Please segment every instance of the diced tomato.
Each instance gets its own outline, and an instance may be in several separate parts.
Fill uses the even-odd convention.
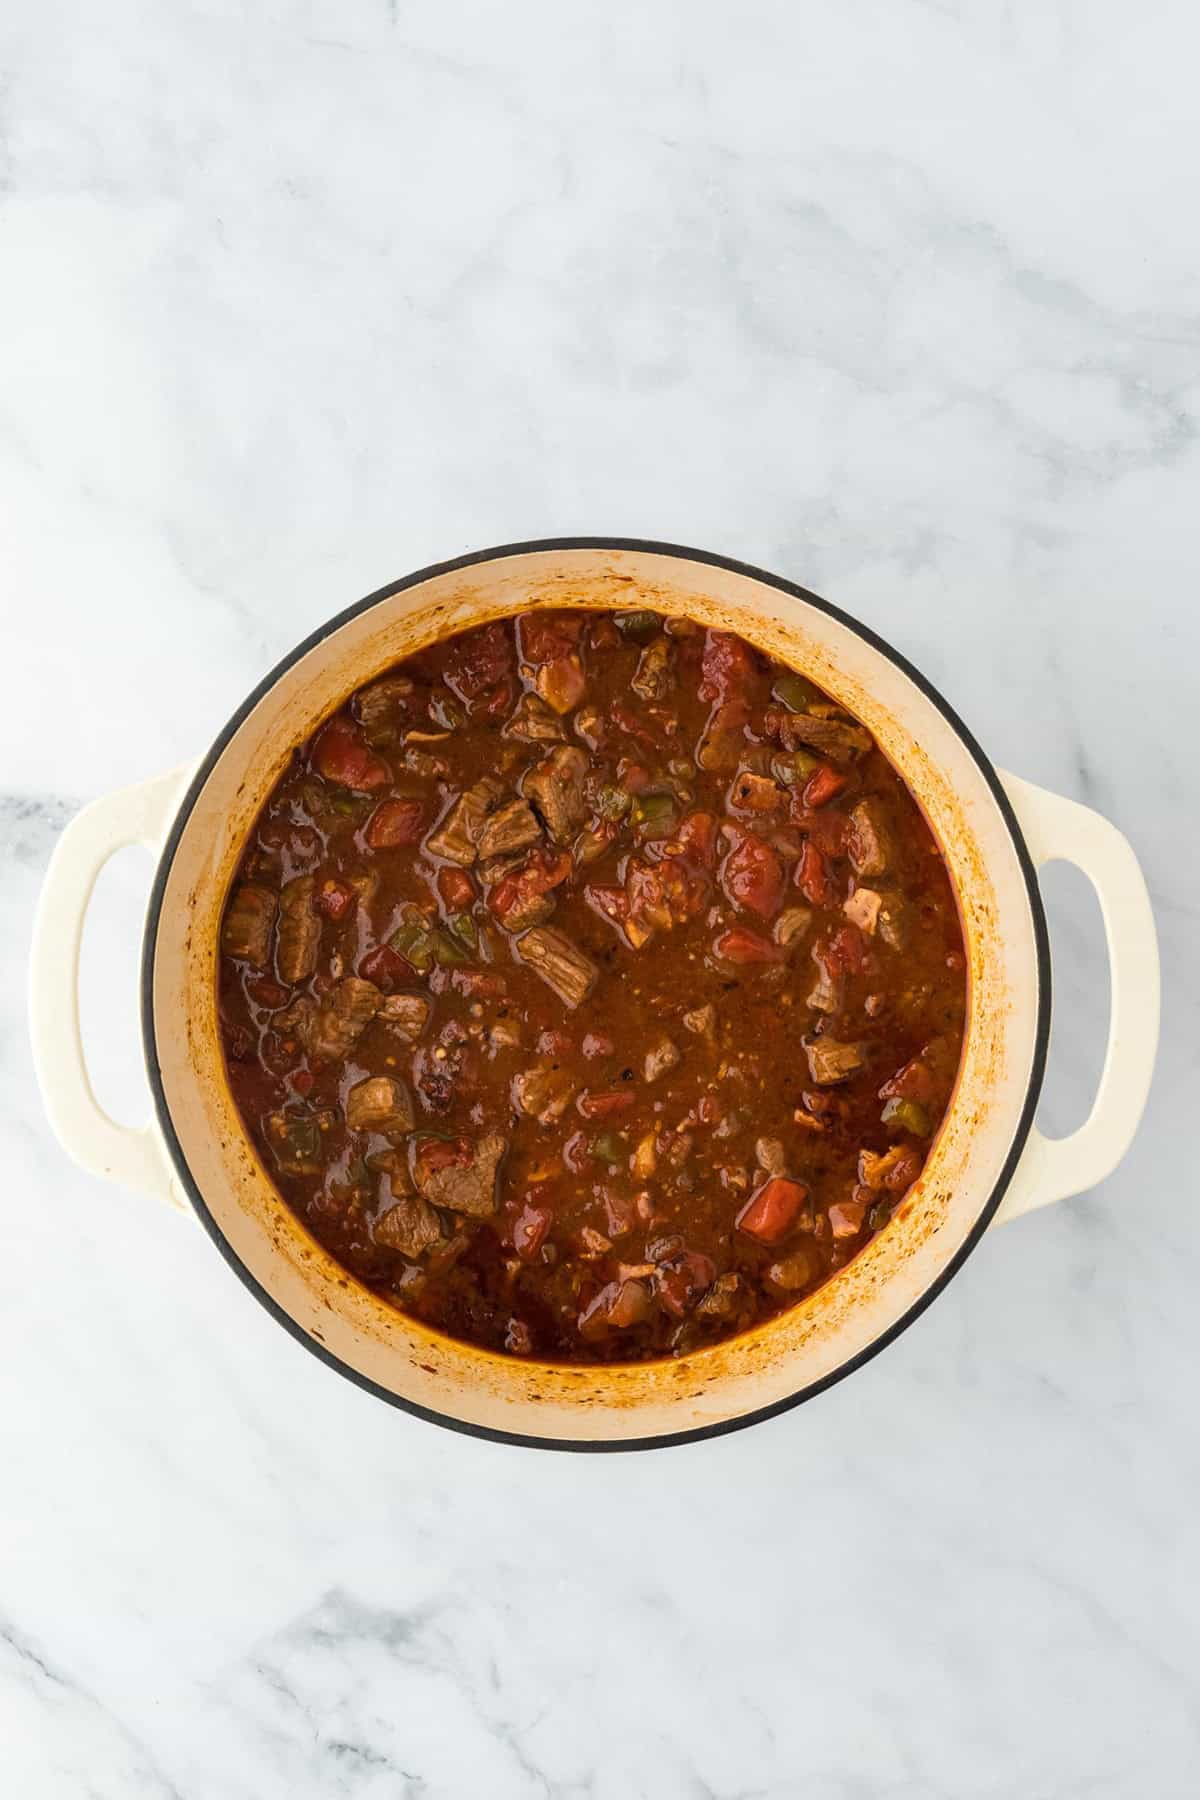
[[[500,998],[507,992],[505,977],[501,974],[489,971],[453,969],[450,976],[450,985],[454,991],[468,997],[477,998]]]
[[[683,818],[671,843],[666,846],[667,853],[678,856],[700,868],[711,870],[715,867],[717,832],[717,822],[713,814],[705,811],[692,811]]]
[[[535,852],[521,868],[502,878],[488,894],[487,905],[502,924],[510,914],[530,901],[550,891],[567,879],[572,871],[573,863],[569,852],[556,854],[541,849]]]
[[[851,829],[850,822],[841,810],[813,809],[803,804],[803,793],[795,792],[791,812],[792,822],[801,829],[825,857],[835,858],[845,855]]]
[[[803,789],[804,805],[815,810],[825,806],[845,790],[848,784],[849,777],[826,763],[818,766]]]
[[[398,848],[419,843],[425,824],[425,805],[419,798],[401,798],[382,802],[372,814],[365,828],[366,841],[372,849]]]
[[[505,678],[478,703],[471,706],[471,710],[474,715],[489,719],[505,716],[510,710],[514,695],[514,681],[510,678]]]
[[[624,757],[619,760],[617,770],[617,785],[628,794],[636,796],[644,792],[652,778],[649,770],[640,763]]]
[[[686,1251],[659,1267],[655,1277],[656,1292],[665,1309],[677,1318],[681,1318],[712,1284],[716,1277],[716,1266],[710,1258],[698,1252]]]
[[[629,917],[630,902],[624,888],[608,885],[592,884],[585,887],[584,894],[589,905],[608,921],[622,928]]]
[[[717,956],[734,965],[770,964],[782,961],[783,953],[781,949],[756,933],[744,927],[734,926],[717,937],[713,947]]]
[[[577,649],[585,621],[583,615],[537,612],[522,616],[518,622],[520,654],[523,661],[536,665],[549,663]]]
[[[438,892],[446,908],[453,914],[469,909],[475,899],[475,889],[470,877],[462,869],[447,867],[440,870],[437,877]]]
[[[359,727],[345,715],[338,715],[322,728],[313,746],[312,765],[322,777],[357,791],[370,791],[387,784],[392,778],[387,764],[368,747]]]
[[[644,716],[640,716],[632,707],[618,698],[612,702],[609,711],[613,720],[622,731],[653,750],[660,751],[662,747],[662,739],[645,724]]]
[[[354,889],[337,880],[331,878],[323,881],[317,887],[312,899],[313,909],[334,921],[342,921],[356,905],[358,896]]]
[[[734,696],[742,694],[753,673],[753,664],[749,648],[740,638],[710,629],[706,634],[701,664],[702,676],[699,691],[700,699],[723,702]]]
[[[512,670],[514,661],[513,650],[505,623],[496,621],[451,640],[446,658],[445,679],[454,692],[470,707],[494,689]]]
[[[864,942],[858,927],[848,923],[838,929],[820,951],[821,957],[832,974],[856,974],[862,971],[864,959]]]
[[[802,1184],[784,1177],[774,1177],[762,1185],[750,1198],[738,1216],[736,1223],[739,1230],[763,1243],[774,1244],[783,1239],[792,1228],[808,1195],[808,1189]]]
[[[577,1108],[581,1115],[590,1120],[607,1118],[630,1110],[634,1106],[635,1097],[630,1087],[594,1093],[586,1091],[577,1099]]]
[[[898,1070],[879,1090],[879,1098],[884,1099],[900,1098],[927,1103],[937,1098],[937,1083],[934,1075],[927,1065],[919,1059],[913,1059]]]
[[[738,839],[726,858],[721,871],[722,886],[731,904],[754,912],[764,919],[772,917],[779,909],[784,894],[785,879],[782,861],[773,847],[755,833],[739,830]],[[739,829],[730,825],[730,831]]]
[[[417,1141],[416,1158],[420,1179],[424,1180],[437,1171],[452,1167],[466,1167],[472,1163],[472,1150],[470,1144],[464,1139],[445,1140],[429,1137]]]
[[[523,1261],[532,1262],[536,1259],[554,1221],[554,1213],[550,1207],[525,1201],[512,1223],[512,1239],[515,1252]]]
[[[412,979],[414,971],[401,955],[388,945],[381,945],[364,955],[358,966],[358,973],[362,979],[371,981],[383,991],[388,992],[399,983]]]
[[[837,893],[825,858],[817,848],[811,837],[805,840],[796,869],[794,880],[796,885],[813,906],[827,908],[835,905]]]
[[[265,976],[246,981],[245,987],[247,995],[258,1005],[273,1010],[282,1007],[288,999],[288,990]]]

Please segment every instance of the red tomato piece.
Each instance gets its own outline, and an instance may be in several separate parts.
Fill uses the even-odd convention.
[[[371,981],[383,991],[388,992],[399,983],[412,979],[414,971],[404,958],[387,944],[378,946],[363,957],[358,966],[358,973],[362,979]]]
[[[813,906],[825,908],[831,907],[836,903],[837,893],[825,858],[817,848],[810,836],[803,845],[794,878],[796,885]]]
[[[536,665],[546,664],[568,655],[577,649],[585,621],[581,615],[546,614],[542,611],[523,616],[518,622],[520,654],[523,661]]]
[[[317,736],[312,753],[312,765],[322,777],[357,791],[369,791],[388,784],[392,776],[387,764],[369,748],[358,726],[345,715],[339,715],[330,721]]]
[[[783,1239],[792,1228],[808,1195],[808,1190],[803,1184],[783,1177],[774,1177],[762,1185],[750,1198],[738,1216],[736,1223],[739,1230],[763,1243],[774,1244]]]
[[[491,891],[487,900],[488,907],[502,923],[515,910],[556,887],[568,878],[574,866],[569,852],[556,854],[536,850],[523,867],[502,878]]]
[[[420,841],[425,826],[425,807],[423,802],[415,797],[383,801],[371,815],[365,830],[366,841],[372,849],[396,848],[414,845]]]
[[[734,696],[740,696],[753,675],[753,663],[748,646],[740,639],[711,629],[706,635],[701,664],[702,677],[698,694],[702,700],[724,702]]]
[[[630,1110],[634,1104],[635,1097],[630,1087],[596,1093],[584,1092],[575,1103],[581,1115],[590,1120],[607,1118]]]
[[[755,912],[764,919],[772,917],[779,909],[783,899],[785,879],[782,861],[772,846],[753,832],[742,831],[725,860],[721,873],[722,886],[732,905]]]
[[[655,1286],[658,1297],[667,1311],[680,1319],[712,1284],[716,1277],[716,1266],[710,1258],[698,1252],[684,1252],[658,1268],[655,1278]]]
[[[420,1181],[427,1180],[430,1175],[440,1170],[451,1167],[467,1167],[472,1161],[471,1145],[463,1139],[443,1140],[435,1138],[424,1138],[417,1143],[416,1158]]]
[[[745,927],[735,926],[718,936],[713,947],[717,956],[734,965],[770,964],[781,961],[783,954],[779,947]]]
[[[448,867],[438,871],[437,882],[438,892],[446,908],[453,913],[468,910],[475,900],[475,889],[470,877],[461,869]]]
[[[864,960],[864,942],[858,927],[848,923],[835,932],[826,949],[824,958],[832,972],[838,972],[856,974],[862,971]]]
[[[815,810],[825,806],[843,792],[848,785],[849,777],[827,764],[821,764],[812,774],[803,790],[803,801],[805,806]]]
[[[879,1090],[879,1097],[883,1099],[900,1098],[926,1103],[936,1099],[937,1087],[935,1077],[927,1065],[918,1059],[913,1059],[898,1070]]]
[[[656,751],[661,750],[661,739],[647,727],[642,718],[628,705],[618,699],[611,704],[610,715],[619,728],[637,741]]]
[[[592,884],[585,888],[584,893],[589,905],[604,918],[619,927],[623,927],[630,914],[630,902],[623,888],[609,885]]]
[[[840,810],[820,809],[814,810],[804,805],[802,793],[794,794],[790,818],[810,839],[823,856],[834,858],[844,856],[851,830],[850,822]]]
[[[514,661],[513,648],[505,625],[498,621],[479,628],[451,641],[445,664],[445,681],[468,706],[490,693],[512,670]]]
[[[259,977],[246,982],[245,987],[247,995],[258,1005],[271,1010],[278,1009],[284,1005],[288,997],[288,990],[269,978]]]
[[[321,882],[314,893],[312,903],[314,910],[335,921],[343,920],[357,903],[357,894],[354,889],[337,880],[330,878]]]
[[[536,1259],[554,1221],[554,1212],[548,1207],[526,1201],[514,1219],[512,1226],[512,1239],[515,1252],[523,1261],[532,1262]]]
[[[635,796],[644,792],[651,779],[650,771],[641,764],[629,758],[621,758],[618,763],[617,772],[617,784],[627,793]]]
[[[678,856],[698,867],[712,871],[715,866],[717,834],[717,821],[713,814],[703,811],[695,811],[687,814],[680,823],[674,839],[666,846],[667,854]]]

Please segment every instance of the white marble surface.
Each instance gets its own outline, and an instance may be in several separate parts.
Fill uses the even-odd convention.
[[[0,1277],[0,1789],[22,1800],[444,1800],[716,1800],[1122,1800],[1194,1796],[1200,1781],[1196,1102],[1199,311],[1195,12],[1156,0],[865,0],[531,4],[12,0],[0,19],[0,554],[8,677],[0,720],[0,1121],[4,1227]],[[196,754],[267,666],[331,611],[414,566],[495,541],[589,530],[671,538],[742,556],[810,584],[880,628],[940,682],[999,762],[1111,813],[1143,855],[1160,918],[1167,981],[1162,1062],[1143,1133],[1124,1167],[1099,1190],[995,1234],[918,1325],[852,1381],[775,1422],[709,1445],[614,1459],[559,1457],[469,1442],[385,1409],[302,1353],[249,1299],[197,1229],[75,1172],[50,1140],[29,1074],[23,991],[30,911],[54,836],[81,800]],[[131,852],[104,879],[88,941],[86,998],[98,1086],[129,1117],[144,1104],[133,1017],[137,919],[149,869]],[[1094,907],[1077,879],[1052,883],[1059,1010],[1046,1119],[1077,1120],[1095,1077],[1106,1002]]]

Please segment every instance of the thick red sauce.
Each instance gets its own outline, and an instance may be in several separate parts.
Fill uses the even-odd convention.
[[[286,1201],[322,1244],[363,1283],[434,1328],[488,1348],[555,1361],[624,1361],[682,1353],[746,1329],[795,1303],[846,1263],[890,1218],[921,1169],[956,1080],[967,1006],[962,927],[942,855],[913,797],[866,731],[811,683],[731,636],[656,614],[537,613],[442,641],[361,690],[299,750],[258,818],[225,909],[218,983],[229,1082],[249,1133]]]

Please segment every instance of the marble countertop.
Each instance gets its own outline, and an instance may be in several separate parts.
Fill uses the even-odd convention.
[[[535,1800],[1068,1800],[1183,1800],[1200,1786],[1200,1472],[1195,1403],[1200,1226],[1192,1139],[1200,982],[1195,743],[1199,643],[1200,317],[1194,76],[1200,28],[1185,8],[1101,0],[848,0],[836,7],[656,0],[637,7],[202,0],[187,6],[16,0],[0,23],[0,429],[6,689],[0,724],[0,1132],[6,1225],[0,1267],[0,1717],[4,1791],[25,1800]],[[56,833],[84,799],[195,756],[266,668],[330,613],[408,569],[491,543],[582,531],[666,538],[742,557],[812,586],[882,631],[942,687],[998,762],[1116,818],[1142,856],[1160,920],[1166,988],[1161,1062],[1143,1131],[1123,1167],[1097,1190],[994,1233],[920,1322],[854,1378],[788,1416],[720,1441],[635,1457],[561,1457],[465,1440],[386,1409],[304,1354],[250,1299],[196,1228],[72,1168],[52,1141],[29,1073],[24,978],[31,910]],[[149,860],[127,851],[103,876],[86,941],[83,1001],[98,1091],[124,1118],[145,1110],[135,1015],[136,949]],[[1108,1001],[1097,910],[1080,876],[1050,872],[1057,1017],[1043,1122],[1061,1130],[1081,1118],[1095,1082]]]

